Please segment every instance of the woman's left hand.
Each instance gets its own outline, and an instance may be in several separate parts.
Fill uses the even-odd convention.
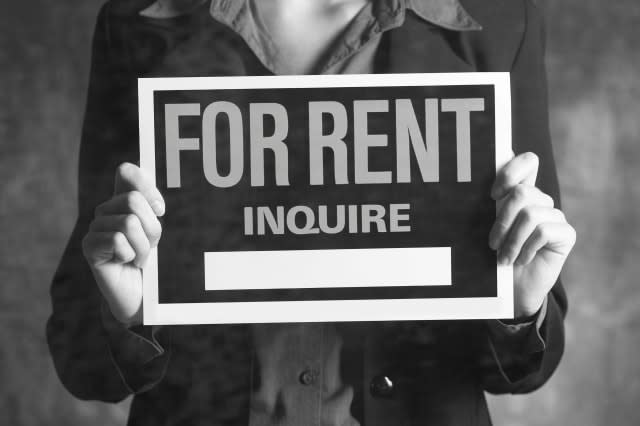
[[[489,236],[489,246],[498,252],[498,263],[506,265],[514,264],[514,307],[516,319],[532,316],[540,309],[546,296],[557,280],[564,263],[575,243],[576,233],[573,227],[567,222],[564,213],[555,207],[553,199],[535,187],[539,161],[535,153],[527,152],[514,157],[498,172],[490,194],[498,203],[498,214]]]

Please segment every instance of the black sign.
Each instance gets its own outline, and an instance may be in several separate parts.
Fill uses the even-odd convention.
[[[144,317],[147,324],[384,320],[466,318],[502,318],[512,315],[511,268],[496,265],[496,253],[488,247],[488,233],[495,219],[496,205],[488,194],[497,170],[511,155],[508,74],[468,74],[422,74],[140,79],[141,166],[153,177],[166,202],[162,240],[144,269]]]

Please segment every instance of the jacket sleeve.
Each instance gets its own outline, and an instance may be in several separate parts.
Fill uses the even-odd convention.
[[[160,380],[167,366],[169,355],[167,333],[146,327],[128,329],[114,319],[105,304],[82,252],[81,243],[93,217],[95,207],[112,196],[114,175],[117,165],[124,161],[137,161],[137,78],[128,71],[123,61],[124,56],[115,52],[111,45],[107,4],[100,10],[93,39],[90,80],[80,148],[78,194],[78,217],[51,286],[52,312],[46,327],[47,340],[56,370],[65,387],[78,398],[118,401],[133,393],[145,391]]]
[[[567,308],[567,297],[559,279],[546,298],[544,316],[540,314],[538,324],[531,325],[525,333],[520,332],[510,336],[487,322],[487,338],[484,343],[487,356],[482,363],[484,389],[493,393],[524,393],[532,391],[543,385],[551,376],[559,364],[564,348],[564,319]],[[537,154],[540,160],[537,187],[554,199],[556,207],[560,207],[559,187],[550,137],[548,114],[546,72],[544,64],[544,29],[541,13],[531,0],[523,0],[525,13],[525,32],[511,71],[513,146],[515,154],[531,151]]]

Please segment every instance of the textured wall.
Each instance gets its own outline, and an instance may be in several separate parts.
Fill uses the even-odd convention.
[[[564,275],[571,303],[568,321],[566,356],[557,373],[542,390],[527,396],[491,398],[491,405],[496,425],[620,426],[640,423],[640,412],[635,404],[640,400],[640,335],[634,329],[640,325],[640,291],[636,283],[640,272],[640,149],[640,80],[636,77],[640,66],[639,32],[634,26],[640,22],[640,5],[634,0],[566,0],[547,3],[548,43],[552,127],[566,212],[578,230],[578,243]],[[61,386],[53,370],[44,339],[44,323],[49,313],[48,284],[71,228],[75,210],[75,171],[80,123],[86,87],[90,35],[100,0],[76,0],[56,3],[36,0],[4,2],[0,19],[0,183],[0,338],[0,411],[13,425],[64,424],[123,425],[127,406],[75,401]]]
[[[19,425],[59,424],[78,425],[95,424],[108,426],[125,424],[126,411],[123,407],[77,401],[65,391],[54,372],[44,337],[44,324],[50,312],[48,286],[71,229],[75,215],[76,168],[80,127],[87,82],[90,38],[100,1],[75,0],[55,3],[43,0],[26,2],[3,2],[0,17],[0,100],[0,224],[0,369],[0,416],[2,424]]]

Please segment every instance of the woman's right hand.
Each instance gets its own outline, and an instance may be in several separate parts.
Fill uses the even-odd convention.
[[[161,235],[161,225],[157,217],[164,214],[165,204],[161,194],[139,167],[130,163],[123,163],[118,167],[115,178],[115,188],[113,197],[96,208],[94,218],[82,242],[83,252],[101,292],[115,318],[128,327],[142,323],[142,268],[152,247],[157,246]]]

